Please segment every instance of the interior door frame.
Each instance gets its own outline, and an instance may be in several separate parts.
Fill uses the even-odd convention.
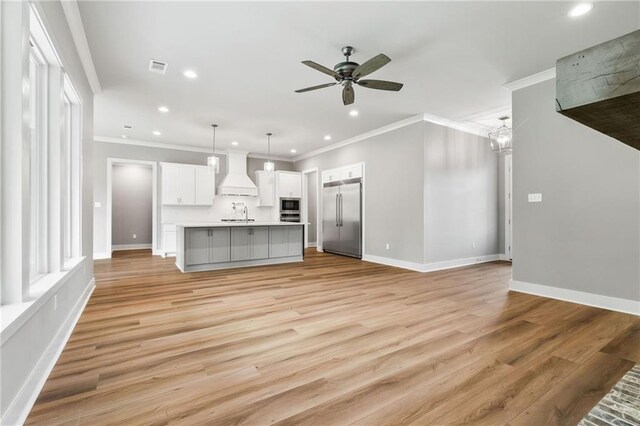
[[[318,167],[302,170],[302,217],[301,219],[304,225],[305,230],[304,235],[304,247],[305,249],[309,247],[308,236],[308,182],[309,175],[314,172],[316,173],[316,247],[317,252],[322,250],[320,240],[320,219],[322,215],[320,202],[321,178],[320,172]]]
[[[504,224],[505,228],[504,232],[505,238],[504,244],[505,252],[505,260],[511,261],[513,256],[513,198],[512,194],[513,190],[513,179],[512,154],[506,154],[504,157],[504,169],[505,173],[504,180],[504,215],[505,219]]]
[[[117,158],[108,157],[107,160],[107,192],[106,221],[106,249],[105,258],[112,258],[112,170],[114,165],[137,165],[150,166],[152,170],[152,254],[157,254],[158,247],[157,246],[158,240],[157,236],[158,232],[157,226],[158,206],[158,195],[157,197],[158,186],[157,161],[152,161]]]

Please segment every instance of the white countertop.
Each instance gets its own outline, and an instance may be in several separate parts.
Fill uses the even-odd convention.
[[[262,226],[301,226],[304,224],[300,222],[281,222],[277,221],[267,222],[260,222],[257,221],[253,222],[192,222],[176,223],[175,226],[180,226],[185,228],[206,227],[248,227],[255,226],[253,227]]]

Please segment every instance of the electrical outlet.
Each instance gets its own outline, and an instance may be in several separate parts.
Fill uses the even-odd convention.
[[[385,248],[387,250],[391,249],[390,248],[390,244],[388,243],[386,243]]]
[[[58,306],[57,299],[57,295],[58,294],[54,295],[54,311],[57,311],[57,304]]]
[[[531,203],[542,202],[542,194],[540,193],[531,193],[529,194],[528,195],[528,202]]]
[[[137,234],[134,233],[133,235],[133,239],[136,239],[137,238]]]

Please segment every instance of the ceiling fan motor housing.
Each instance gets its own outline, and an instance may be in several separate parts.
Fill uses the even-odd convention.
[[[334,71],[339,74],[345,79],[352,79],[352,75],[354,70],[359,66],[359,64],[351,61],[347,61],[339,63],[334,67]],[[337,77],[336,80],[340,81]]]

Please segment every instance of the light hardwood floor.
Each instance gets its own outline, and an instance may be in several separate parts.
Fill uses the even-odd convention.
[[[153,424],[216,425],[239,424],[395,425],[404,424],[439,425],[457,424],[516,425],[575,424],[635,362],[640,362],[640,318],[628,315],[507,291],[511,270],[507,263],[492,263],[425,274],[309,251],[301,264],[181,274],[170,259],[157,258],[142,250],[96,262],[97,287],[29,417],[27,424]]]

